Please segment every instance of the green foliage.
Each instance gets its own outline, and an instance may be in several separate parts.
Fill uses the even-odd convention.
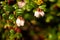
[[[46,39],[46,40],[57,40],[58,37],[58,40],[60,40],[60,0],[25,0],[23,2],[27,3],[25,5],[24,4],[22,8],[19,8],[19,6],[18,6],[18,2],[22,1],[22,0],[16,0],[17,2],[14,4],[13,5],[10,5],[9,3],[12,3],[12,2],[10,2],[9,0],[5,0],[5,1],[0,0],[0,36],[2,40],[14,40],[16,38],[17,39],[23,38],[23,35],[25,35],[25,32],[24,31],[28,31],[28,33],[26,33],[27,35],[31,36],[33,40],[34,37],[32,36],[37,35],[39,37],[39,40],[40,38],[42,39],[44,37],[44,40]],[[22,16],[23,17],[23,19],[25,21],[25,24],[22,29],[22,27],[19,27],[16,24],[17,17]],[[38,18],[33,15],[35,14],[35,11],[38,11],[40,12],[43,11],[45,15],[43,17],[40,17]],[[18,27],[20,29],[21,28],[21,30],[20,31],[22,30],[22,32],[16,32],[15,28]],[[28,26],[26,28],[24,26]],[[40,8],[41,10],[37,9]],[[10,22],[7,22],[7,20]],[[36,27],[39,27],[39,28],[36,28]],[[37,34],[37,32],[40,34]],[[43,3],[40,2],[42,1]],[[23,34],[21,33],[24,32]],[[43,35],[41,36],[41,34]],[[41,37],[39,37],[40,35]],[[42,36],[44,36],[42,37]],[[9,2],[8,1],[9,1]],[[8,4],[9,4],[9,5]],[[21,4],[20,4],[21,5]],[[22,19],[22,18],[21,19]],[[47,36],[47,37],[46,36]]]
[[[13,20],[14,19],[14,15],[12,14],[10,14],[9,17],[10,20]]]
[[[17,9],[15,10],[16,12],[16,16],[22,15],[24,12],[25,11],[21,9]]]

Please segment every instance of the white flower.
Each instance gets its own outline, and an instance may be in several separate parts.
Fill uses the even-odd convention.
[[[43,17],[45,15],[44,11],[35,11],[35,12],[34,16],[38,18],[41,16]]]
[[[22,2],[18,2],[18,4],[19,8],[23,8],[21,7],[25,6],[26,3],[21,1]]]
[[[24,26],[25,21],[18,18],[17,17],[16,23],[18,27],[20,26]]]

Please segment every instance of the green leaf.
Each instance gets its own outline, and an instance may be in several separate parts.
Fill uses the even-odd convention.
[[[36,6],[34,2],[30,2],[29,4],[30,4],[32,8],[36,8],[37,4]]]
[[[12,6],[6,5],[2,8],[6,11],[12,12],[14,9]]]
[[[32,5],[28,4],[26,6],[26,10],[29,11],[31,11],[32,7]]]
[[[8,18],[6,14],[4,13],[3,12],[2,16],[5,20],[6,19]]]
[[[46,22],[49,23],[53,18],[53,16],[49,15],[46,17]]]
[[[13,40],[14,39],[14,35],[10,35],[9,37],[10,39],[8,40]]]
[[[16,16],[21,15],[24,13],[24,10],[20,9],[15,10],[16,12]]]
[[[43,5],[39,6],[39,8],[45,11],[46,11],[46,5]]]
[[[16,33],[16,37],[19,39],[21,36],[22,38],[22,34],[20,33]]]
[[[39,6],[39,8],[43,9],[47,6],[46,5],[43,5]]]
[[[18,5],[16,4],[13,5],[14,9],[18,9]]]
[[[14,19],[14,15],[12,14],[10,14],[9,17],[10,20],[13,20]]]
[[[11,29],[10,32],[12,34],[14,34],[15,33],[13,29]]]

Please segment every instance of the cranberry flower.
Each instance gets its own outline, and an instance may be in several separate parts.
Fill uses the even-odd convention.
[[[22,17],[18,16],[17,21],[16,19],[16,23],[18,27],[23,26],[24,26],[25,21],[24,20]]]
[[[42,10],[38,8],[35,12],[34,16],[38,18],[41,16],[43,17],[45,14],[43,10],[42,12]]]
[[[18,1],[17,3],[20,9],[21,8],[24,6],[25,6],[26,3],[23,1]]]

